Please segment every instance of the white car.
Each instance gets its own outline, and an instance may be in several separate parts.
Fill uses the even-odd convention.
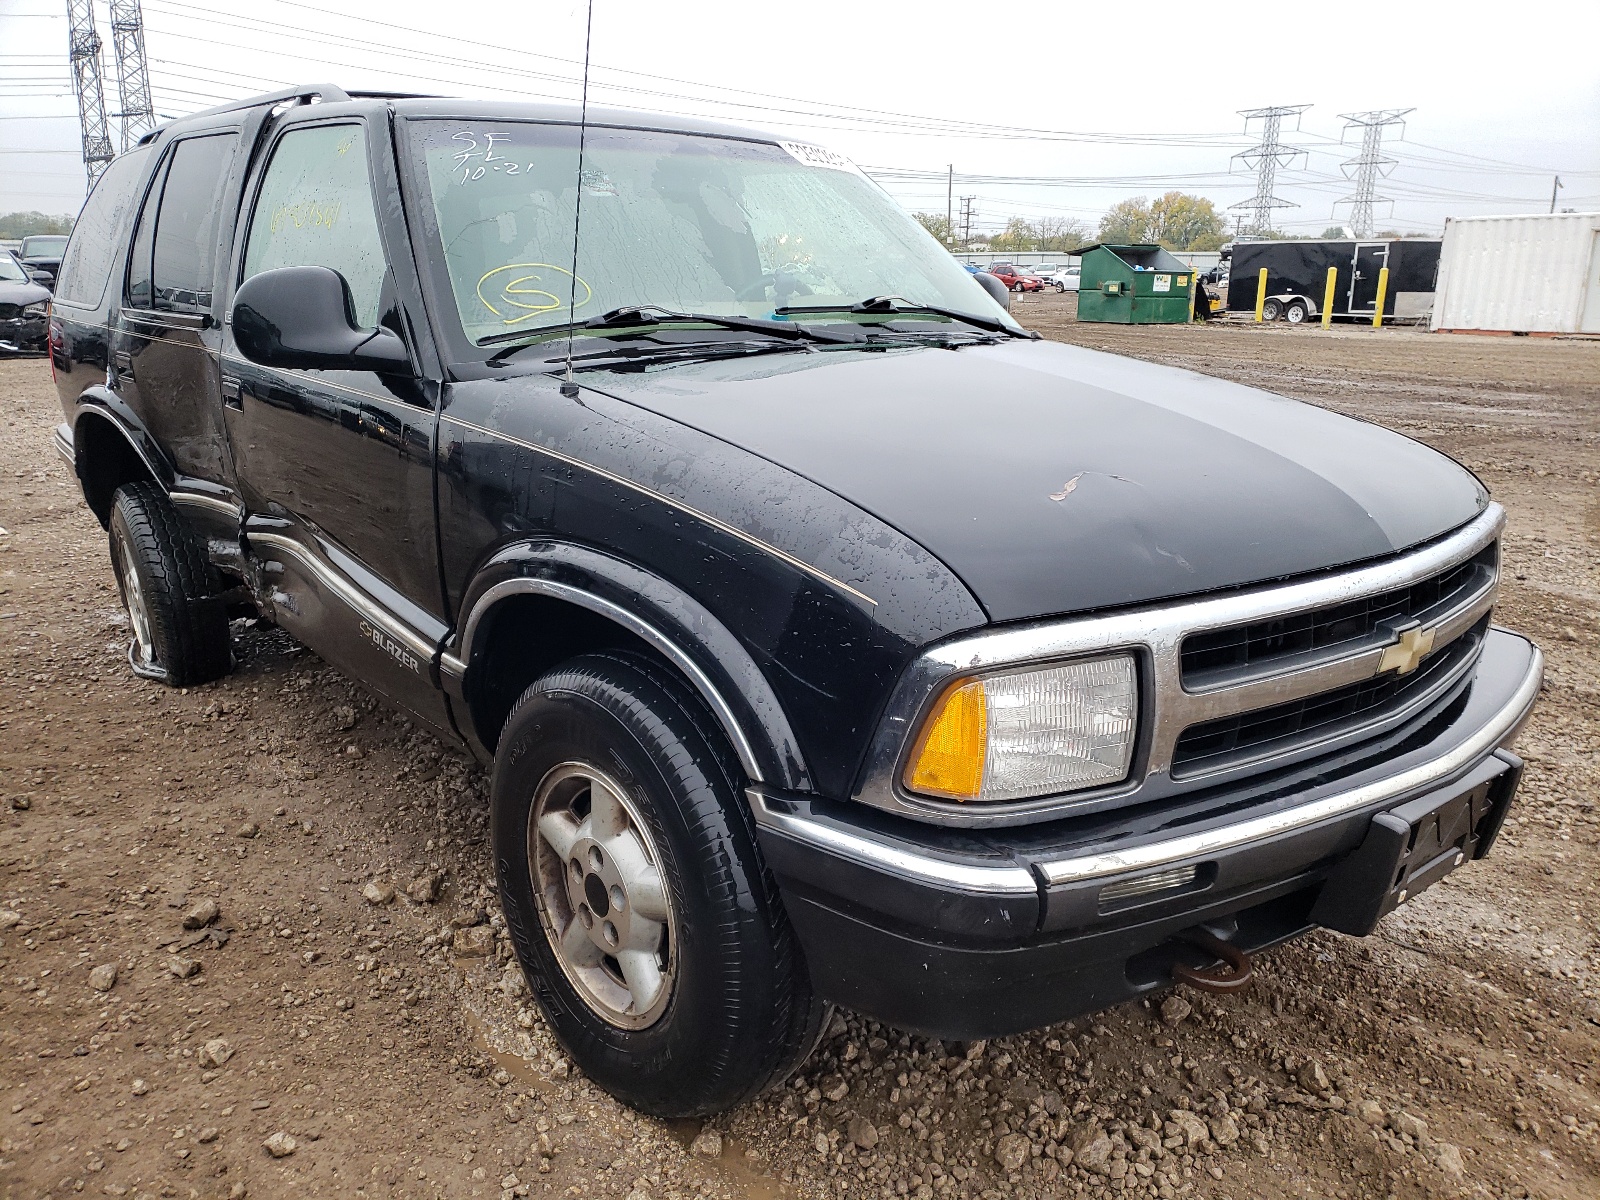
[[[1076,265],[1070,266],[1043,266],[1035,268],[1035,272],[1043,279],[1047,286],[1053,287],[1057,292],[1078,291],[1080,276],[1080,267]]]

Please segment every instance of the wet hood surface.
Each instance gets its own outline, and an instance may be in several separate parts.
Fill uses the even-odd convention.
[[[947,563],[997,622],[1123,605],[1266,581],[1390,555],[1453,530],[1483,510],[1488,496],[1473,476],[1444,455],[1385,429],[1216,378],[1055,343],[1016,342],[990,347],[773,355],[668,367],[641,373],[586,371],[582,383],[724,439],[809,478],[901,530]]]

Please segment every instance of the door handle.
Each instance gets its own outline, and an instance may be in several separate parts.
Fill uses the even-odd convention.
[[[240,380],[224,377],[221,383],[221,388],[223,403],[225,407],[238,411],[242,411],[242,388]]]

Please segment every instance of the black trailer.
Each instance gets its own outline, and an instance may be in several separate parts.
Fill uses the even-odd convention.
[[[1324,240],[1236,242],[1232,247],[1227,306],[1229,314],[1255,314],[1261,268],[1269,271],[1263,319],[1296,323],[1321,318],[1329,267],[1337,272],[1333,294],[1332,317],[1342,320],[1370,320],[1374,314],[1381,268],[1390,269],[1384,305],[1385,319],[1423,320],[1432,309],[1441,245],[1440,239],[1407,238],[1378,241]]]

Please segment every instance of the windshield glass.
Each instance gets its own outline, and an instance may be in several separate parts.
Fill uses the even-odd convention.
[[[8,253],[0,251],[0,281],[13,282],[29,282],[30,278],[17,261]]]
[[[851,163],[816,147],[759,143],[676,133],[590,128],[586,136],[576,279],[571,272],[577,211],[578,129],[573,126],[510,122],[488,124],[430,120],[413,123],[410,136],[427,184],[448,283],[465,334],[471,341],[583,320],[626,306],[655,305],[675,311],[766,318],[783,306],[843,306],[882,295],[1015,324],[953,257]]]
[[[22,252],[24,257],[37,255],[60,254],[64,249],[68,239],[64,236],[36,236],[23,239]]]

